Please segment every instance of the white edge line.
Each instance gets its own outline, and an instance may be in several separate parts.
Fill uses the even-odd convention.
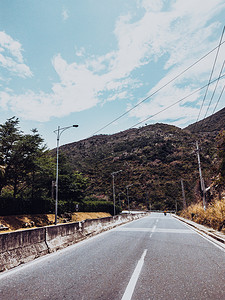
[[[225,252],[225,247],[224,249],[223,244],[218,241],[214,239],[208,235],[206,233],[202,232],[196,228],[178,219],[175,219],[179,221],[191,230],[195,232],[203,238],[221,250]]]
[[[132,297],[136,284],[142,269],[144,263],[144,259],[146,255],[147,251],[147,249],[145,249],[139,261],[138,262],[136,267],[128,284],[125,292],[121,300],[130,300]]]

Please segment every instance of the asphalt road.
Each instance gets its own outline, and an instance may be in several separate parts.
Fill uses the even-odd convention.
[[[106,300],[116,300],[179,299],[204,299],[221,300],[225,299],[225,251],[187,227],[186,225],[168,215],[153,213],[149,216],[104,233],[67,248],[54,254],[48,255],[35,261],[6,272],[0,275],[0,300],[62,299],[93,300],[97,299]]]

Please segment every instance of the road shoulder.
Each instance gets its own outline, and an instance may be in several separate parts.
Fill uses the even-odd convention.
[[[177,219],[189,225],[197,230],[201,233],[201,232],[218,241],[225,245],[225,235],[222,233],[209,227],[196,223],[192,221],[176,215],[174,213],[172,216]]]

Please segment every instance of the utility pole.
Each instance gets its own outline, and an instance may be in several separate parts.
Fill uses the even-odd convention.
[[[183,203],[183,208],[186,209],[186,201],[184,187],[183,180],[181,177],[181,185],[182,189]]]
[[[149,192],[146,192],[146,202],[148,210],[152,211],[151,210],[151,205],[149,196]]]
[[[128,207],[129,215],[130,213],[130,205],[128,192],[128,188],[132,186],[134,184],[131,184],[126,186],[127,191],[127,195]]]
[[[201,166],[199,148],[198,141],[196,141],[197,154],[199,169],[200,180],[201,188],[203,195],[203,207],[205,211],[206,209],[206,197],[205,199],[206,192],[204,180],[202,175]]]
[[[113,172],[111,173],[112,177],[113,187],[113,197],[114,211],[114,217],[116,213],[115,206],[115,180],[114,179],[115,175],[119,173],[120,172],[122,172],[122,170],[118,170],[120,171]]]
[[[178,211],[177,206],[177,199],[175,199],[175,211],[177,215],[177,209]]]
[[[118,197],[119,195],[119,202],[120,208],[122,208],[121,204],[121,200],[120,197],[121,193],[119,193]]]
[[[148,199],[148,192],[146,192],[146,209],[149,210]]]

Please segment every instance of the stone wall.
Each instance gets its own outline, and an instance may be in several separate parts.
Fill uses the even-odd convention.
[[[10,269],[24,263],[31,261],[36,258],[69,246],[86,238],[130,221],[146,216],[146,214],[135,214],[120,215],[113,217],[109,217],[98,219],[90,219],[80,222],[69,223],[50,226],[32,229],[30,229],[0,234],[0,272]]]

